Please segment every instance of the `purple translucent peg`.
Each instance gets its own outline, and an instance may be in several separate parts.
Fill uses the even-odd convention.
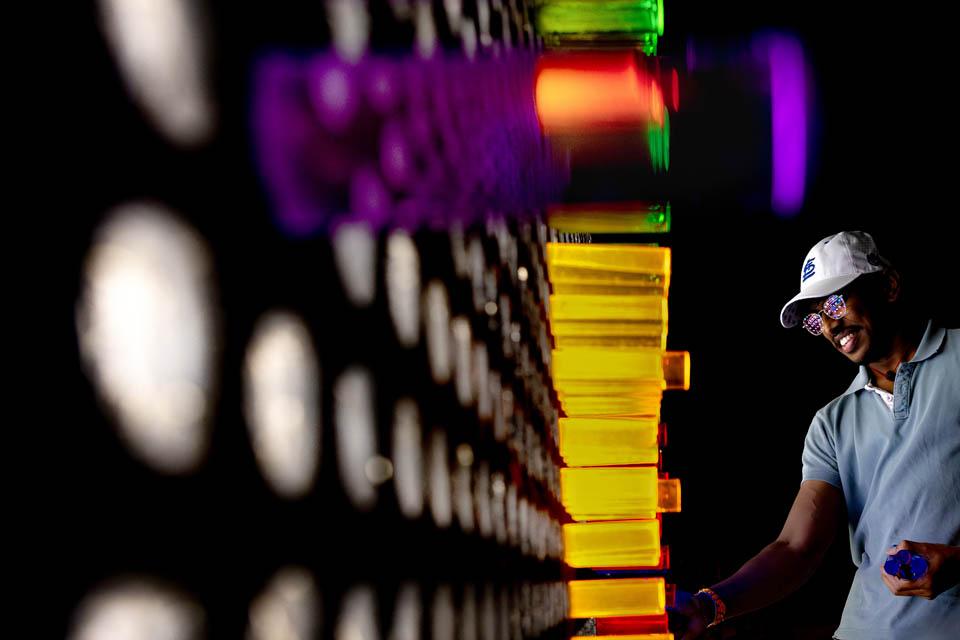
[[[387,184],[394,189],[399,190],[409,189],[414,179],[415,167],[415,160],[405,128],[399,120],[393,119],[386,122],[381,130],[380,141],[380,165],[383,176]]]
[[[401,87],[400,66],[392,61],[382,60],[380,61],[373,61],[366,65],[363,79],[366,98],[372,109],[381,115],[387,115],[396,110],[399,106],[403,97]]]
[[[376,170],[371,166],[365,166],[355,170],[350,183],[350,208],[353,215],[368,222],[376,230],[387,224],[391,214],[392,202],[390,194]]]
[[[332,133],[341,135],[347,132],[353,122],[359,107],[356,68],[347,65],[330,56],[316,57],[309,65],[307,89],[318,120],[323,127]]]

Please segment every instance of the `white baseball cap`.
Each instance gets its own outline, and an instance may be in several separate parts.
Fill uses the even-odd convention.
[[[845,231],[824,238],[810,249],[802,265],[800,277],[800,292],[791,299],[783,308],[780,316],[781,324],[788,329],[799,324],[798,302],[827,296],[846,286],[862,275],[880,271],[890,263],[879,255],[875,242],[870,234],[860,231]]]

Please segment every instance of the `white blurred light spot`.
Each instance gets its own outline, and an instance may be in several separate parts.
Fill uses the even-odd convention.
[[[471,366],[472,338],[469,320],[463,316],[456,316],[451,322],[451,330],[453,346],[455,387],[458,400],[462,406],[469,406],[475,401],[475,392],[472,375],[473,371]]]
[[[272,312],[261,319],[257,325],[245,358],[245,412],[252,439],[255,456],[265,477],[274,490],[283,497],[298,498],[308,492],[315,478],[320,457],[321,435],[320,396],[320,372],[309,331],[299,318],[287,312]]]
[[[448,24],[451,32],[456,34],[459,29],[462,15],[462,8],[463,0],[444,0],[444,6]]]
[[[379,633],[377,625],[375,596],[373,591],[369,586],[353,587],[342,602],[340,615],[334,634],[334,640],[379,640]]]
[[[451,524],[452,516],[451,480],[447,456],[447,447],[445,431],[436,429],[431,432],[428,452],[429,496],[429,504],[434,521],[439,528],[446,528]]]
[[[420,262],[416,247],[409,234],[403,231],[396,231],[387,239],[385,274],[387,290],[388,306],[398,340],[402,346],[409,348],[415,346],[419,340]]]
[[[199,14],[200,8],[197,3],[186,0],[99,0],[102,27],[129,92],[157,128],[174,143],[182,145],[196,145],[206,142],[211,136],[215,127],[215,108],[208,80],[206,46],[203,40],[205,25]]]
[[[506,490],[506,512],[507,534],[509,542],[511,546],[518,546],[520,541],[519,521],[518,512],[518,500],[517,489],[514,484],[510,484]]]
[[[485,583],[484,586],[481,604],[481,622],[480,626],[481,630],[480,636],[481,640],[496,640],[496,629],[497,631],[494,587],[492,583]]]
[[[389,3],[395,18],[399,21],[404,21],[410,18],[411,13],[410,0],[389,0]]]
[[[86,597],[78,607],[69,640],[198,640],[202,637],[205,620],[204,611],[196,602],[171,588],[143,579],[126,579],[103,587]]]
[[[472,465],[474,461],[474,455],[472,447],[468,444],[464,443],[458,446],[456,450],[456,456],[459,464],[462,466],[468,467]]]
[[[454,500],[454,505],[456,516],[462,530],[467,533],[472,533],[475,527],[474,508],[471,483],[472,479],[471,467],[460,462],[452,473],[452,488]],[[461,448],[465,445],[461,445],[457,451],[459,459]]]
[[[473,356],[471,360],[473,369],[472,376],[472,383],[477,395],[477,415],[482,420],[491,420],[493,416],[493,399],[490,393],[489,376],[489,359],[486,344],[476,341],[473,346]]]
[[[434,594],[432,606],[431,640],[454,640],[456,621],[452,589],[447,583],[438,586]]]
[[[432,11],[432,6],[430,0],[415,0],[413,20],[415,27],[415,44],[417,53],[424,58],[430,58],[433,54],[437,46],[438,39],[437,30]]]
[[[364,472],[370,482],[374,485],[378,485],[382,484],[393,477],[394,469],[392,462],[388,459],[380,455],[376,455],[367,460],[364,466]]]
[[[376,286],[376,240],[370,227],[364,223],[343,224],[334,232],[333,239],[334,260],[347,297],[352,304],[358,307],[368,307],[374,299]]]
[[[288,567],[280,570],[271,580],[264,590],[252,603],[249,616],[248,640],[309,640],[315,637],[320,628],[320,594],[310,572],[298,567]]]
[[[416,582],[406,582],[400,588],[396,600],[394,611],[393,624],[388,640],[417,640],[421,637],[422,611],[419,588]]]
[[[115,415],[119,433],[135,455],[160,472],[182,473],[193,469],[204,456],[208,443],[209,417],[214,387],[215,309],[212,303],[212,274],[208,252],[200,236],[165,209],[155,204],[138,203],[124,205],[113,212],[98,231],[84,266],[84,283],[77,309],[78,342],[84,363],[102,398]]]
[[[487,0],[476,0],[476,8],[479,26],[478,26],[480,44],[485,47],[490,47],[493,43],[493,39],[490,32],[490,7]]]
[[[529,273],[526,267],[520,266],[517,270],[517,276],[520,282],[526,282],[529,277]]]
[[[477,635],[478,620],[477,617],[477,596],[476,591],[473,585],[468,583],[463,588],[460,620],[458,626],[460,631],[458,640],[478,640]]]
[[[356,508],[366,511],[374,508],[377,495],[373,484],[367,475],[365,467],[368,460],[376,454],[375,443],[374,393],[372,376],[368,370],[358,367],[352,367],[342,374],[335,383],[333,393],[337,456],[344,491]]]
[[[474,475],[474,502],[476,506],[477,514],[477,523],[479,531],[482,537],[487,538],[493,536],[493,518],[491,508],[490,470],[488,463],[484,461],[479,464]]]
[[[368,13],[366,1],[356,0],[326,0],[327,12],[334,48],[341,58],[350,62],[356,62],[362,57],[368,46],[370,30],[370,17]]]
[[[395,472],[395,483],[399,507],[403,515],[411,519],[417,519],[423,513],[425,480],[424,476],[423,445],[419,411],[414,401],[409,398],[403,398],[397,402],[395,407],[392,449]]]
[[[440,280],[433,280],[428,284],[424,295],[426,338],[429,364],[434,381],[442,385],[449,381],[451,374],[452,354],[450,324],[450,312],[447,292]]]

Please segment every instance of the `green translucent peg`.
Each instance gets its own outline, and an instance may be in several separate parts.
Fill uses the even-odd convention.
[[[537,23],[540,34],[601,34],[605,33],[663,35],[664,24],[663,15],[663,0],[547,0],[538,11]]]
[[[548,208],[548,226],[564,232],[575,233],[632,233],[636,234],[665,233],[670,232],[671,222],[671,203],[627,201],[608,203],[582,203],[553,205]]]
[[[669,168],[669,139],[670,135],[669,114],[665,108],[662,127],[651,122],[648,126],[647,134],[649,151],[652,167],[655,173],[666,172]]]

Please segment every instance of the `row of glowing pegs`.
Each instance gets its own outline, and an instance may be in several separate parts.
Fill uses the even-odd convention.
[[[560,450],[567,467],[560,471],[563,503],[575,522],[564,525],[565,561],[574,568],[665,567],[669,561],[668,549],[661,549],[659,512],[680,510],[680,483],[657,473],[663,430],[659,423],[660,401],[664,388],[689,388],[689,356],[685,353],[666,353],[670,251],[654,247],[553,244],[548,246],[548,269],[553,289],[549,312],[554,341],[552,371],[558,398],[566,416],[560,420]],[[557,142],[592,131],[647,129],[653,170],[667,169],[668,98],[675,110],[678,105],[676,76],[671,76],[667,99],[662,80],[647,72],[630,53],[568,54],[541,57],[535,85],[538,118],[545,133]],[[597,618],[597,635],[620,635],[622,640],[673,640],[666,623],[667,585],[662,577],[576,580],[569,583],[570,618]],[[655,54],[657,37],[663,33],[663,1],[616,1],[546,0],[538,13],[538,29],[551,44],[568,47],[575,42],[633,39],[646,54]],[[549,225],[564,233],[660,233],[670,230],[670,204],[634,203],[555,205],[548,210]]]
[[[560,419],[560,452],[567,466],[561,470],[561,500],[574,522],[564,525],[565,561],[570,567],[596,569],[666,570],[669,556],[661,546],[659,513],[680,511],[680,482],[660,473],[658,465],[665,432],[660,423],[660,402],[664,389],[689,389],[689,355],[685,352],[666,352],[667,305],[670,277],[670,249],[655,246],[572,244],[550,243],[547,247],[547,264],[552,287],[549,312],[555,347],[552,356],[552,372],[557,394],[566,417]],[[571,618],[617,619],[622,616],[651,618],[618,633],[643,637],[669,637],[663,625],[668,590],[663,576],[576,580],[569,582]]]

